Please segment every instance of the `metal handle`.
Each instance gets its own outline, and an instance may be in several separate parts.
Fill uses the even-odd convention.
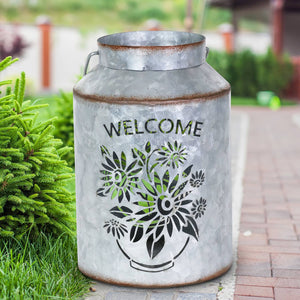
[[[89,54],[87,57],[87,58],[84,69],[84,74],[82,75],[86,75],[87,73],[87,71],[89,63],[91,57],[95,55],[99,55],[99,52],[98,51],[94,51],[90,53]]]
[[[206,52],[205,57],[206,59],[209,53],[209,49],[210,48],[206,47]]]

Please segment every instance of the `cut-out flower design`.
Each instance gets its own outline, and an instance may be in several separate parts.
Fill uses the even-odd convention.
[[[173,145],[169,142],[168,141],[167,146],[162,146],[160,150],[159,148],[158,154],[161,156],[155,160],[160,163],[160,166],[166,165],[167,166],[172,166],[173,169],[178,168],[180,164],[184,164],[187,155],[186,148],[183,148],[182,145],[175,141]]]
[[[176,140],[173,144],[169,142],[163,146],[155,147],[148,141],[143,148],[131,148],[130,162],[123,151],[119,156],[114,152],[110,151],[104,146],[99,147],[103,158],[100,169],[102,185],[97,191],[98,196],[110,198],[121,203],[124,198],[129,201],[128,205],[114,205],[109,211],[115,218],[120,219],[122,223],[113,219],[104,223],[104,228],[117,239],[126,235],[132,243],[145,242],[149,257],[153,259],[163,250],[167,241],[176,233],[187,235],[184,249],[192,235],[197,241],[199,237],[199,231],[196,219],[204,215],[206,208],[206,200],[202,198],[195,200],[194,190],[205,182],[204,170],[200,170],[191,175],[193,164],[186,166],[183,171],[180,167],[187,161],[187,150]],[[177,172],[172,174],[177,168]]]
[[[192,201],[186,198],[192,191],[183,191],[188,181],[187,180],[178,186],[179,173],[170,181],[169,171],[166,171],[161,179],[155,171],[154,176],[154,185],[149,184],[147,181],[142,180],[143,184],[147,191],[147,193],[140,192],[136,193],[141,196],[141,201],[134,202],[134,204],[144,208],[135,214],[137,221],[136,225],[132,227],[130,234],[131,240],[136,242],[143,236],[144,228],[141,223],[148,222],[145,229],[145,234],[148,235],[147,242],[147,247],[150,258],[154,258],[161,251],[164,246],[166,233],[171,237],[174,230],[181,231],[198,239],[198,228],[187,207]]]
[[[206,209],[207,204],[205,199],[201,197],[198,201],[198,199],[193,202],[193,206],[191,210],[193,215],[194,215],[196,219],[199,218],[204,215],[204,213]]]
[[[134,189],[140,188],[137,182],[139,179],[136,175],[143,169],[140,167],[135,168],[137,161],[133,161],[128,167],[127,165],[126,156],[124,152],[121,153],[121,160],[114,151],[112,157],[107,156],[108,151],[103,152],[106,163],[102,163],[103,169],[99,171],[105,177],[99,178],[105,182],[102,187],[97,190],[97,194],[100,196],[105,196],[111,192],[111,199],[117,198],[120,203],[124,197],[130,202],[130,193],[134,193]]]
[[[193,187],[199,187],[203,184],[205,179],[205,175],[203,170],[198,171],[200,172],[197,171],[194,175],[193,173],[190,180],[190,185]]]
[[[112,219],[110,220],[105,222],[104,226],[102,227],[106,228],[107,232],[107,233],[111,233],[113,236],[118,238],[119,240],[121,236],[125,236],[123,235],[128,232],[127,229],[127,228],[123,223],[122,225],[119,221]]]

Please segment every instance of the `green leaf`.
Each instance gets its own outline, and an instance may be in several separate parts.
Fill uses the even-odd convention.
[[[148,153],[152,152],[151,151],[151,145],[150,141],[148,141],[145,146],[145,151]]]
[[[172,195],[172,197],[176,197],[185,187],[188,181],[183,182],[177,189],[176,189]]]
[[[169,187],[169,191],[168,189],[169,193],[170,193],[174,190],[178,182],[179,176],[179,174],[177,174],[174,178]]]
[[[161,180],[160,179],[158,174],[157,173],[156,171],[154,174],[154,181],[155,187],[159,194],[163,193],[162,192]]]
[[[142,182],[145,187],[152,195],[157,196],[157,192],[156,191],[152,186],[152,185],[143,179],[142,178]]]
[[[169,184],[169,180],[170,176],[169,175],[169,171],[167,170],[164,174],[162,180],[163,184],[163,188],[164,192],[166,192]]]
[[[122,169],[125,170],[126,166],[126,156],[124,152],[122,152],[121,155],[121,159]]]
[[[111,209],[110,210],[111,214],[112,214],[117,217],[120,218],[128,217],[132,214],[132,210],[127,207],[123,206],[119,207],[120,206],[116,206]]]

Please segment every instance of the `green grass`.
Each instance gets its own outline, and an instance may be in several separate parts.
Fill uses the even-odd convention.
[[[78,299],[88,292],[90,282],[85,276],[81,274],[77,267],[76,240],[63,235],[57,238],[51,237],[42,234],[31,243],[26,239],[19,241],[12,239],[4,239],[0,240],[0,299],[5,300],[24,299]]]
[[[249,98],[232,96],[231,101],[231,105],[234,106],[259,106],[256,99],[254,98]],[[284,99],[281,100],[281,105],[284,106],[292,106],[297,104],[295,101]]]

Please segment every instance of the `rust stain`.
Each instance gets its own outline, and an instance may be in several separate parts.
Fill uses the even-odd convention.
[[[98,41],[98,46],[103,47],[109,48],[114,51],[126,51],[132,49],[139,49],[150,52],[152,51],[165,50],[175,50],[177,51],[185,49],[189,47],[195,47],[200,45],[204,43],[206,39],[200,40],[202,41],[192,43],[176,45],[162,46],[154,46],[140,45],[136,46],[126,45],[112,45],[99,42]]]
[[[127,282],[123,282],[117,281],[99,276],[92,274],[84,270],[82,267],[78,267],[81,272],[85,275],[93,279],[104,282],[110,284],[128,287],[149,288],[170,288],[196,284],[211,280],[215,278],[220,276],[228,271],[231,267],[232,263],[229,264],[229,265],[218,271],[206,277],[204,277],[195,281],[177,284],[172,284],[162,285],[152,284],[146,285],[148,284],[134,284]]]
[[[128,97],[117,97],[111,96],[111,97],[95,95],[93,94],[89,95],[89,94],[85,95],[78,91],[74,87],[73,92],[74,94],[88,101],[95,102],[101,102],[113,104],[128,105],[146,105],[150,106],[159,105],[184,104],[191,102],[199,102],[204,101],[213,100],[229,93],[230,91],[230,84],[223,89],[217,92],[208,93],[204,94],[193,94],[175,98],[155,99],[148,98]]]

